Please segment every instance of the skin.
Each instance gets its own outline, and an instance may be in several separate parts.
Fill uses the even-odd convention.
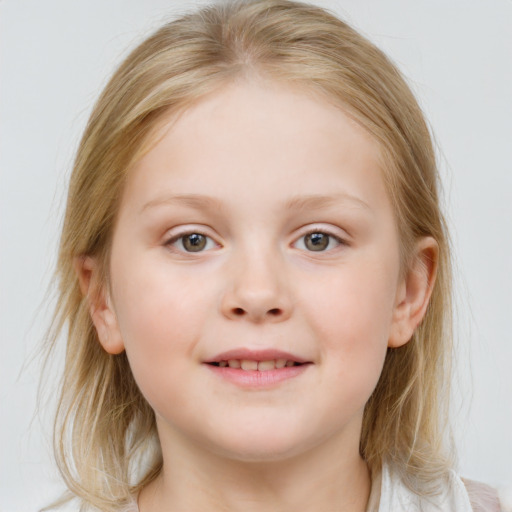
[[[101,287],[98,261],[88,257],[76,264],[83,290],[91,299],[91,315],[104,349],[113,354],[126,350],[135,379],[155,412],[165,465],[162,474],[140,494],[140,512],[186,510],[365,511],[370,488],[370,475],[358,451],[363,409],[379,378],[387,349],[405,344],[423,317],[435,276],[436,242],[428,237],[418,241],[412,266],[404,275],[400,273],[399,241],[393,209],[382,179],[380,148],[369,135],[340,109],[291,87],[269,83],[244,82],[228,85],[170,121],[158,142],[131,170],[120,208],[113,240],[110,271],[111,290]],[[217,376],[205,363],[217,354],[235,348],[285,350],[312,363],[299,376],[266,389],[245,389]],[[208,237],[203,251],[186,252],[181,235],[198,232]],[[320,231],[330,234],[325,250],[313,252],[304,235]],[[311,195],[329,198],[316,204],[302,201]],[[194,200],[175,200],[175,196],[193,194]]]

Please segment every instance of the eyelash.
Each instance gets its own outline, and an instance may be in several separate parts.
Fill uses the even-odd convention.
[[[183,246],[183,240],[187,237],[193,235],[199,235],[219,246],[218,245],[213,239],[213,238],[198,230],[193,230],[176,235],[167,240],[164,245],[171,248],[177,242],[181,241],[182,249],[175,248],[179,252],[187,254],[191,254],[208,251],[208,249],[197,251],[187,251]],[[316,234],[321,234],[329,237],[330,241],[333,240],[340,246],[341,245],[347,246],[348,244],[345,240],[340,237],[335,235],[327,230],[320,228],[316,228],[310,230],[299,237],[295,243],[304,239],[309,235]],[[325,250],[317,251],[304,249],[308,252],[319,252],[324,253],[334,249],[333,248]]]

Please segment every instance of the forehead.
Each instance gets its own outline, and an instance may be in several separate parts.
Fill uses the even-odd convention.
[[[237,199],[246,202],[252,197],[264,196],[269,198],[279,192],[288,194],[287,201],[294,195],[324,195],[333,192],[356,196],[362,195],[375,204],[383,202],[382,159],[378,143],[354,120],[340,108],[301,89],[274,83],[258,83],[244,82],[231,84],[204,98],[178,115],[169,115],[149,151],[135,164],[130,173],[126,194],[130,200],[150,201],[161,192],[192,193]],[[334,182],[339,190],[332,191]],[[287,184],[283,191],[283,181]]]

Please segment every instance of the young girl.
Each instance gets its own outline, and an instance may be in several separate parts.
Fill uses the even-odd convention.
[[[80,145],[71,181],[59,255],[60,296],[54,338],[66,325],[68,338],[65,372],[55,429],[56,458],[71,496],[79,499],[81,510],[158,512],[163,511],[443,511],[500,510],[491,490],[461,480],[455,473],[446,420],[451,346],[449,245],[438,199],[438,176],[429,132],[417,103],[397,70],[378,49],[340,20],[317,7],[280,0],[225,3],[205,8],[165,25],[130,54],[107,85],[94,110]]]

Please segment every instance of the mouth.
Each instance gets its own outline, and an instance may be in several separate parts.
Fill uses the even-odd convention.
[[[243,348],[239,348],[220,353],[205,362],[207,364],[219,367],[227,367],[237,369],[257,371],[267,371],[302,365],[311,362],[306,359],[295,354],[275,349],[261,349],[255,350]]]
[[[303,365],[309,363],[302,363],[292,360],[281,358],[279,359],[274,359],[261,361],[250,359],[231,359],[209,362],[206,364],[222,368],[230,367],[228,368],[239,369],[247,371],[261,371],[261,372]]]
[[[217,375],[239,386],[246,388],[271,388],[282,382],[301,375],[313,362],[292,354],[272,349],[266,350],[259,350],[235,349],[218,355],[203,363]]]

